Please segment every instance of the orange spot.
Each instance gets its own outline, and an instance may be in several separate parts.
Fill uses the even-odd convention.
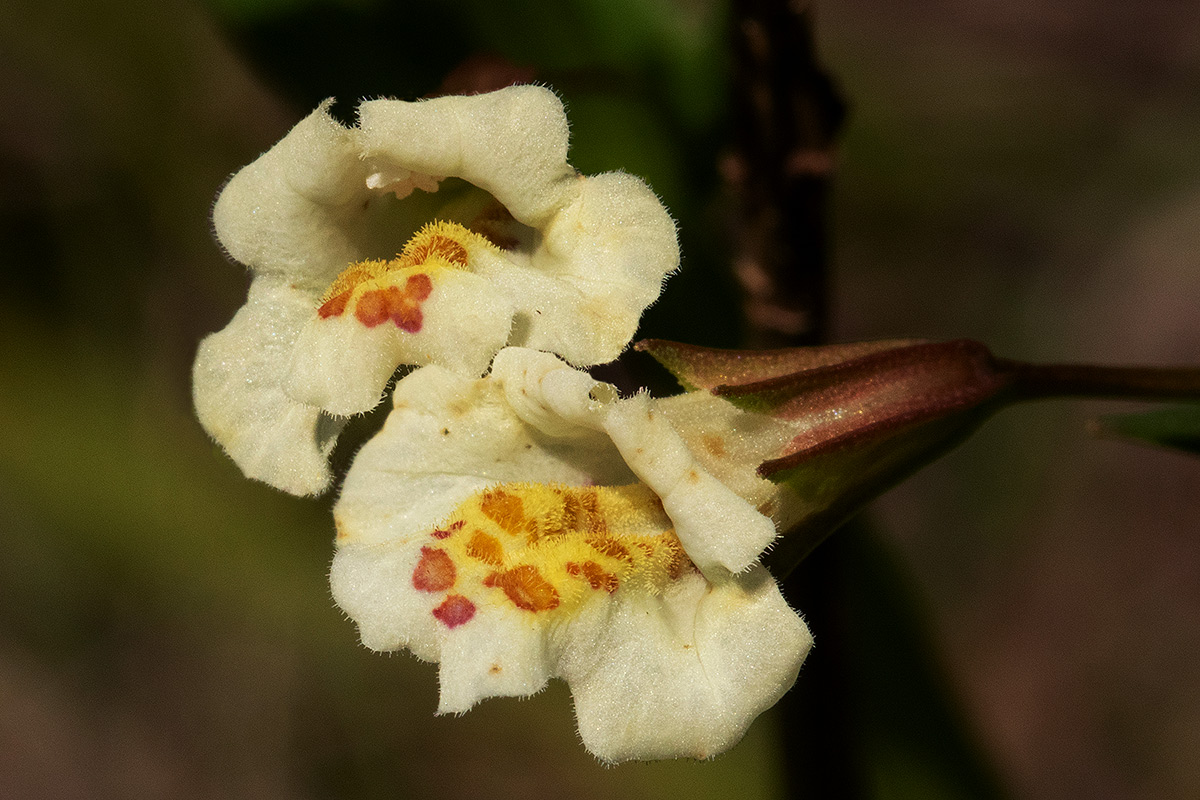
[[[673,581],[678,580],[692,565],[681,544],[675,536],[664,537],[662,544],[669,554],[666,569],[669,579]]]
[[[500,674],[502,671],[502,667],[497,663],[493,663],[489,668],[489,674]]]
[[[693,470],[689,470],[687,474],[686,478],[688,482],[694,484],[700,482],[700,476],[697,471]]]
[[[355,311],[356,318],[367,327],[374,327],[390,319],[396,326],[409,333],[419,332],[423,325],[423,313],[420,304],[432,294],[433,284],[429,276],[422,272],[408,277],[404,289],[393,286],[364,292],[357,301]]]
[[[598,494],[595,489],[577,489],[565,488],[558,491],[561,502],[559,511],[546,520],[547,533],[559,535],[581,532],[588,532],[602,536],[608,527],[600,510]]]
[[[607,531],[607,522],[600,509],[598,495],[595,490],[589,490],[581,496],[581,503],[586,513],[585,527],[586,531],[594,535],[604,535]]]
[[[600,565],[592,561],[588,561],[581,564],[569,561],[566,565],[566,571],[571,575],[577,577],[581,576],[587,580],[592,589],[597,590],[602,589],[611,594],[620,586],[617,576],[604,570]]]
[[[476,530],[467,545],[466,552],[468,556],[492,565],[499,565],[503,562],[504,549],[498,540],[480,530]]]
[[[444,528],[446,529],[435,529],[432,533],[433,538],[439,539],[439,540],[448,538],[455,532],[461,529],[465,524],[465,520],[459,520]]]
[[[363,324],[369,328],[375,327],[389,318],[388,308],[389,304],[387,293],[397,291],[394,286],[383,290],[371,290],[363,293],[358,299],[355,309],[355,317]]]
[[[633,563],[633,558],[628,548],[623,545],[614,539],[603,537],[589,537],[586,541],[590,546],[602,554],[631,564]]]
[[[335,316],[339,316],[344,312],[352,293],[351,291],[345,291],[331,298],[319,307],[318,312],[319,317],[323,319]]]
[[[490,573],[482,583],[488,587],[493,587],[502,589],[510,601],[519,608],[534,612],[551,610],[558,607],[560,603],[557,591],[538,571],[534,566],[522,565],[507,571]]]
[[[418,234],[408,244],[397,260],[400,267],[411,267],[424,265],[431,256],[438,256],[448,262],[464,267],[468,265],[468,252],[463,245],[444,235],[436,234],[425,239]]]
[[[464,596],[455,594],[447,596],[445,600],[430,613],[449,628],[454,628],[471,620],[475,614],[476,608],[474,604]]]
[[[525,528],[527,542],[530,544],[536,543],[541,536],[539,521],[536,517],[531,517],[526,521]]]
[[[562,527],[565,531],[572,532],[581,530],[582,507],[578,498],[573,493],[569,493],[562,497]]]
[[[702,437],[701,442],[707,451],[713,456],[717,458],[724,458],[727,453],[725,442],[722,436],[713,434]]]
[[[481,512],[508,533],[515,535],[522,530],[525,522],[523,503],[519,496],[500,490],[491,490],[484,493],[481,503]]]
[[[415,588],[421,591],[432,592],[445,591],[454,585],[456,578],[456,570],[452,559],[444,550],[426,547],[422,547],[421,551],[422,555],[414,571],[412,580]]]

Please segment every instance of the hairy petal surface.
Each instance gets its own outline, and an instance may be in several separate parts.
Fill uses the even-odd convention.
[[[399,382],[385,428],[357,455],[335,510],[339,543],[330,578],[336,602],[358,623],[363,642],[377,650],[409,649],[420,658],[440,662],[440,712],[462,712],[485,697],[532,694],[554,676],[567,680],[575,697],[581,735],[588,749],[604,760],[715,755],[738,741],[751,721],[789,688],[812,642],[804,623],[786,604],[768,573],[753,562],[737,575],[714,563],[702,573],[681,530],[701,523],[743,532],[748,519],[770,522],[724,486],[713,487],[723,498],[712,503],[698,494],[677,508],[657,490],[656,464],[631,464],[608,430],[627,432],[653,408],[648,396],[619,400],[615,391],[547,354],[511,348],[501,351],[488,378],[470,379],[438,367],[423,367]],[[647,445],[685,448],[677,435],[675,441],[647,440]]]
[[[342,425],[317,408],[296,402],[284,393],[281,386],[299,321],[311,312],[311,296],[275,279],[262,278],[251,284],[250,299],[225,329],[202,340],[193,369],[194,401],[201,424],[226,450],[247,475],[299,496],[323,492],[331,480],[327,459]]]
[[[232,177],[213,208],[216,235],[229,254],[255,272],[254,284],[268,279],[310,299],[308,314],[290,313],[270,324],[277,334],[271,362],[249,380],[272,383],[276,414],[298,416],[291,402],[310,407],[311,430],[295,422],[296,444],[256,450],[255,476],[271,482],[273,476],[313,470],[311,464],[265,463],[272,455],[285,460],[325,432],[314,425],[326,415],[345,418],[374,408],[398,365],[437,365],[477,378],[505,344],[536,346],[582,366],[612,360],[628,345],[641,315],[679,262],[674,223],[643,181],[621,173],[582,177],[566,162],[568,128],[561,101],[545,87],[517,86],[487,94],[416,101],[378,100],[361,104],[357,127],[346,128],[330,117],[328,101],[304,119],[276,146]],[[202,380],[195,387],[197,402],[209,409],[204,418],[250,419],[267,408],[266,393],[257,391],[258,413],[234,408],[216,412],[217,403],[237,403],[247,396]],[[232,455],[245,450],[230,443],[243,434],[224,426],[208,430]],[[224,339],[246,334],[249,326],[230,324]],[[251,290],[248,306],[270,293]],[[266,305],[252,313],[259,319],[274,307]],[[307,492],[322,482],[301,482]],[[249,349],[251,340],[226,348]]]

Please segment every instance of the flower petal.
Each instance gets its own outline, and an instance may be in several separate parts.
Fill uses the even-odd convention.
[[[221,191],[212,213],[217,238],[232,257],[259,273],[272,273],[319,292],[349,263],[363,257],[360,246],[367,221],[362,204],[369,196],[365,182],[368,170],[360,160],[354,136],[327,113],[332,101],[326,101],[261,157],[235,174]]]
[[[758,475],[757,468],[765,460],[776,457],[795,436],[795,429],[784,422],[766,415],[743,410],[729,402],[706,391],[694,391],[657,400],[656,406],[670,421],[695,456],[717,479],[769,516],[774,516],[773,511],[763,509],[776,506],[781,487]]]
[[[378,319],[365,316],[361,300],[357,312],[324,317],[312,314],[298,337],[292,358],[288,392],[297,399],[347,417],[374,408],[396,368],[402,364],[424,365],[434,363],[469,376],[481,375],[508,337],[513,310],[504,298],[498,296],[485,278],[459,269],[443,269],[398,273],[392,283],[375,292],[390,291],[402,298],[405,284],[423,276],[430,290],[418,300],[404,304],[411,313],[408,319],[387,318],[386,310]]]
[[[431,524],[446,517],[462,500],[490,484],[515,481],[560,482],[569,485],[600,483],[619,485],[634,480],[615,448],[601,435],[583,429],[572,445],[547,439],[522,421],[509,406],[499,383],[488,379],[473,380],[435,366],[421,368],[397,383],[394,392],[394,408],[382,430],[362,448],[345,480],[335,514],[340,542],[371,542],[399,540],[427,532]]]
[[[749,567],[776,536],[774,524],[705,469],[684,442],[665,415],[655,412],[648,394],[640,394],[609,406],[602,425],[635,474],[658,494],[689,557],[712,578],[714,567],[739,573]]]
[[[379,168],[401,169],[428,175],[460,177],[492,194],[519,222],[538,227],[580,190],[574,170],[567,164],[568,124],[560,101],[550,90],[536,86],[514,86],[495,92],[469,96],[450,96],[412,102],[392,100],[366,101],[359,106],[358,143],[368,165]]]
[[[604,363],[618,357],[635,334],[641,314],[660,294],[664,279],[679,266],[679,253],[674,224],[655,194],[639,179],[623,173],[609,173],[582,179],[580,194],[552,218],[542,231],[542,239],[527,268],[511,268],[488,275],[515,300],[520,315],[510,344],[554,352],[576,366]]]
[[[552,676],[565,677],[575,696],[581,734],[589,749],[604,760],[714,755],[735,743],[753,719],[790,687],[811,643],[807,628],[787,605],[767,571],[755,563],[736,576],[715,561],[705,575],[696,571],[678,531],[687,531],[699,553],[706,553],[701,526],[742,535],[748,518],[774,534],[770,522],[726,488],[701,481],[702,488],[727,495],[714,501],[671,484],[690,483],[687,470],[701,469],[647,396],[618,400],[608,387],[546,353],[510,348],[499,353],[489,378],[472,380],[439,367],[421,368],[397,383],[389,421],[355,458],[335,512],[340,539],[330,578],[335,601],[358,623],[364,643],[376,649],[410,648],[421,658],[441,662],[441,712],[463,712],[485,696],[533,694]],[[663,460],[636,453],[637,463],[626,465],[631,442],[669,451]],[[718,551],[729,551],[729,542],[718,534]],[[628,439],[615,445],[604,433]]]
[[[289,352],[303,320],[311,313],[313,297],[271,277],[259,277],[251,283],[248,300],[225,329],[206,338],[200,345],[193,371],[193,395],[200,423],[222,446],[248,477],[261,480],[275,487],[299,495],[321,493],[332,478],[327,461],[342,425],[315,407],[301,404],[287,396],[282,388]]]
[[[494,360],[492,376],[504,385],[508,401],[523,420],[550,435],[565,435],[592,427],[607,434],[632,472],[659,496],[690,559],[711,578],[715,568],[738,573],[750,566],[777,535],[773,522],[707,471],[673,426],[667,416],[655,410],[655,402],[645,393],[617,400],[611,388],[570,367],[552,355],[523,348],[506,348]]]
[[[424,661],[437,661],[439,650],[436,626],[429,613],[437,603],[432,596],[419,592],[413,587],[411,577],[421,555],[418,547],[409,548],[381,545],[349,545],[340,548],[331,568],[330,581],[338,605],[350,616],[357,621],[361,640],[366,647],[378,651],[389,651],[406,648]]]
[[[633,595],[604,609],[596,605],[573,621],[567,632],[560,672],[572,687],[580,733],[588,750],[608,762],[679,757],[707,758],[726,750],[741,738],[749,724],[783,695],[792,684],[813,641],[803,621],[787,605],[767,571],[758,565],[736,579],[711,585],[694,572],[661,597]]]
[[[463,713],[479,701],[488,697],[522,697],[531,695],[543,689],[552,675],[552,662],[547,652],[544,632],[517,613],[492,607],[482,609],[472,623],[447,631],[441,652],[439,674],[440,691],[438,713]]]

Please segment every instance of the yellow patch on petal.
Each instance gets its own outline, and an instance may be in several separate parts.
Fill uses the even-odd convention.
[[[572,614],[589,598],[622,590],[658,593],[694,567],[684,552],[658,497],[643,483],[617,487],[573,487],[560,484],[513,483],[496,485],[469,498],[430,531],[430,541],[413,576],[414,586],[428,592],[435,586],[454,591],[456,607],[504,606],[536,614],[556,617]],[[434,614],[444,622],[445,609]]]
[[[470,269],[472,256],[484,251],[498,250],[489,240],[457,223],[436,221],[427,224],[413,236],[397,256],[390,260],[366,260],[352,263],[337,276],[320,300],[318,315],[323,319],[340,316],[350,309],[362,324],[373,327],[389,319],[406,332],[419,332],[423,321],[421,305],[432,292],[437,271],[448,269]]]

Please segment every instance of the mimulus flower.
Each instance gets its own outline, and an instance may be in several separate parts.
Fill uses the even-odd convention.
[[[194,370],[194,396],[201,422],[248,475],[297,494],[320,492],[331,479],[326,461],[344,418],[375,407],[398,364],[435,364],[477,378],[506,343],[553,352],[579,366],[615,359],[631,339],[643,310],[659,295],[663,278],[679,264],[674,224],[644,182],[621,172],[583,178],[566,162],[568,126],[558,97],[540,86],[518,86],[483,95],[408,102],[381,100],[362,103],[357,127],[342,127],[323,104],[268,152],[233,176],[218,198],[213,214],[216,235],[229,254],[254,272],[247,301],[225,329],[202,342]]]
[[[420,369],[398,382],[386,426],[357,455],[335,510],[339,545],[331,575],[334,598],[358,625],[364,644],[379,651],[407,648],[421,659],[440,662],[440,713],[462,712],[489,696],[527,696],[558,676],[570,684],[583,743],[603,761],[715,755],[736,744],[750,723],[790,687],[812,642],[808,630],[756,558],[776,533],[770,520],[704,468],[647,394],[620,399],[613,388],[545,353],[511,347],[497,354],[490,376],[477,380],[434,365]]]

